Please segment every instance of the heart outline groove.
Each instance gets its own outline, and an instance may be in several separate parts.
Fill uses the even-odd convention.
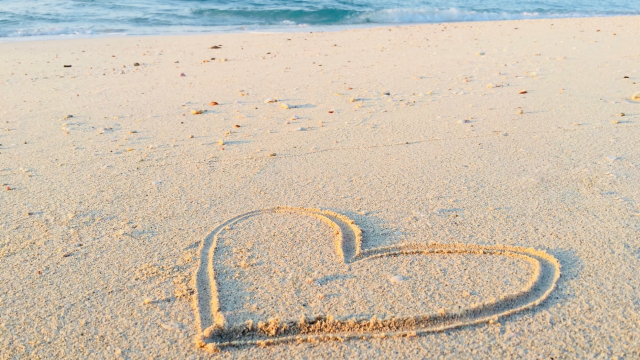
[[[501,245],[440,244],[436,243],[395,245],[362,250],[362,230],[349,217],[332,211],[310,208],[280,206],[275,208],[251,211],[231,218],[214,229],[203,241],[200,248],[200,261],[193,276],[195,288],[194,303],[197,330],[196,345],[214,352],[226,347],[263,346],[287,342],[313,342],[333,340],[342,341],[355,338],[364,339],[377,337],[404,336],[408,337],[496,321],[500,318],[530,309],[545,301],[554,289],[561,274],[561,266],[558,259],[544,251],[531,248]],[[266,213],[284,213],[305,215],[317,218],[332,228],[335,234],[334,245],[337,255],[347,264],[383,257],[422,254],[465,254],[503,256],[524,260],[533,266],[529,279],[519,291],[502,295],[499,299],[493,299],[458,310],[387,319],[369,318],[352,318],[340,320],[328,315],[283,322],[276,320],[259,323],[255,326],[227,326],[220,306],[214,266],[214,256],[220,234],[229,227],[243,220]]]

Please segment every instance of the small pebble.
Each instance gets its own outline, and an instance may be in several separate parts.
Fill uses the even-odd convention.
[[[276,155],[276,153],[271,153],[267,156],[271,157],[275,157]]]
[[[203,114],[203,110],[198,110],[192,109],[191,112],[191,114],[195,115],[202,114]]]
[[[63,67],[68,68],[72,67],[72,65],[63,65]]]
[[[136,62],[132,64],[134,65],[132,66],[140,66],[140,63]]]
[[[477,52],[476,55],[479,56],[485,55],[485,52]]]
[[[194,138],[194,135],[190,135],[189,138]]]
[[[640,92],[637,92],[632,95],[631,99],[635,101],[640,101]]]
[[[520,115],[523,114],[523,110],[521,109],[519,109],[517,113]]]
[[[519,90],[519,94],[525,94],[529,93],[525,90],[521,90],[520,92]]]
[[[285,103],[280,104],[280,107],[284,109],[290,109],[290,108],[289,104]]]
[[[405,280],[405,278],[401,276],[397,275],[390,278],[389,281],[394,284],[398,284],[404,282]]]
[[[233,126],[236,128],[240,128],[241,126],[237,124]]]
[[[184,77],[187,75],[185,73],[181,73],[180,76],[180,77]]]
[[[272,103],[277,102],[277,99],[273,98],[267,98],[269,99],[265,99],[264,102],[265,103]]]
[[[354,98],[350,98],[349,102],[353,103],[354,102],[357,100]]]
[[[213,101],[209,103],[210,106],[214,106],[219,105],[217,102]]]
[[[625,117],[625,113],[620,113],[619,116],[623,117],[624,115]]]

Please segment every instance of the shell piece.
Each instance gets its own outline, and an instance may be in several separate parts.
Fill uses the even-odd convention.
[[[199,110],[193,109],[191,110],[191,114],[195,115],[202,114],[203,114],[203,110]]]
[[[264,100],[265,105],[267,103],[272,103],[277,102],[277,99],[273,98],[268,98]]]
[[[638,101],[640,101],[640,92],[639,92],[632,94],[631,100]]]
[[[286,109],[290,109],[290,108],[289,104],[285,103],[282,103],[280,106],[281,108]]]

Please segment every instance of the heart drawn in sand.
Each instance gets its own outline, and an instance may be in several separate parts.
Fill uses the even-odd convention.
[[[215,352],[223,347],[234,346],[267,345],[285,342],[293,342],[336,340],[342,341],[346,339],[397,336],[414,336],[418,334],[442,331],[477,324],[495,321],[499,318],[535,307],[545,300],[553,290],[560,276],[560,263],[555,257],[543,251],[530,248],[497,245],[491,246],[456,244],[413,244],[362,250],[362,232],[352,219],[331,211],[308,208],[278,207],[273,209],[252,211],[235,217],[218,226],[202,243],[200,262],[194,276],[196,290],[195,299],[196,318],[198,330],[197,345]],[[383,258],[422,255],[428,256],[461,254],[466,255],[510,258],[528,263],[532,269],[526,282],[519,290],[501,295],[498,299],[492,299],[463,308],[442,310],[434,313],[419,313],[380,319],[375,317],[363,318],[356,315],[336,318],[328,314],[298,319],[285,319],[258,323],[254,326],[240,326],[227,323],[221,308],[214,258],[221,233],[235,224],[257,216],[272,213],[294,214],[315,217],[331,227],[335,235],[335,251],[345,264],[356,264]]]

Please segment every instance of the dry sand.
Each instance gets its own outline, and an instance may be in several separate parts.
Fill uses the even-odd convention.
[[[640,101],[631,100],[640,88],[640,17],[461,23],[363,29],[329,33],[254,34],[88,39],[0,44],[0,358],[58,358],[357,357],[544,358],[640,358]],[[224,225],[241,214],[282,206],[322,208],[350,219],[363,231],[360,255],[329,222],[303,213],[263,211]],[[211,353],[197,343],[272,339],[308,332],[311,319],[323,321],[319,337],[261,347],[252,343]],[[441,311],[466,313],[446,331],[421,333]],[[498,304],[505,314],[518,299],[525,308],[508,316],[486,319],[482,304]],[[490,255],[491,249],[521,249],[523,257]],[[377,319],[370,328],[349,323],[349,319],[369,320]],[[556,258],[563,271],[556,285],[553,267]],[[438,248],[463,248],[463,252],[433,253]],[[526,256],[546,253],[547,265]],[[483,323],[459,326],[466,315]],[[202,325],[203,315],[223,329]]]

